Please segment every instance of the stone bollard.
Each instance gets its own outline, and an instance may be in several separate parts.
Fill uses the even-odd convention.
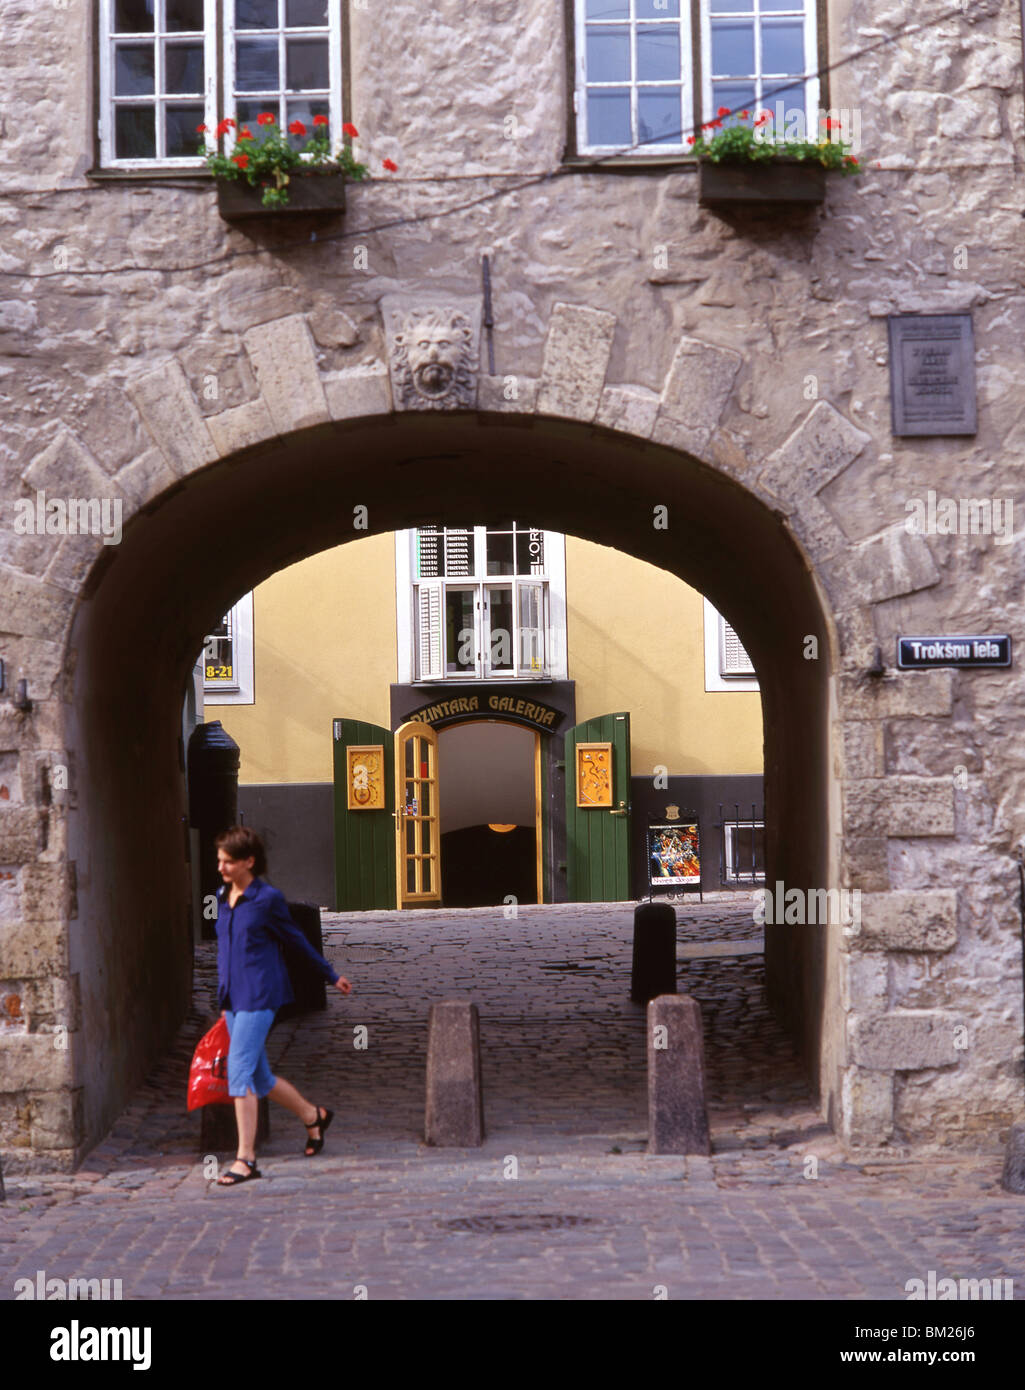
[[[443,1147],[468,1147],[481,1145],[484,1133],[479,1034],[479,1016],[477,1006],[468,1000],[449,1000],[432,1005],[429,1013],[426,1085],[425,1138],[428,1144]]]
[[[649,1111],[649,1153],[709,1155],[710,1143],[705,1096],[705,1070],[700,1006],[691,996],[671,994],[659,996],[649,1002],[647,1012],[648,1103]]]
[[[1018,1194],[1025,1194],[1025,1124],[1019,1124],[1011,1127],[1002,1177],[1002,1185],[1005,1190]]]
[[[676,914],[672,905],[665,902],[646,902],[635,907],[632,969],[630,999],[645,1004],[657,996],[676,993]]]

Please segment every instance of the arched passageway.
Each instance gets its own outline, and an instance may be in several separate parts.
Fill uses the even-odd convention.
[[[300,431],[196,470],[149,504],[128,524],[121,546],[106,549],[86,582],[69,643],[68,743],[79,791],[70,816],[68,855],[76,864],[77,918],[71,923],[70,970],[79,976],[83,1028],[73,1067],[83,1100],[81,1128],[86,1145],[101,1134],[185,1012],[191,980],[191,935],[179,717],[182,687],[204,635],[229,604],[276,569],[350,538],[398,529],[443,517],[452,523],[485,524],[518,507],[537,524],[617,547],[679,576],[704,592],[737,629],[758,670],[763,702],[768,879],[805,886],[833,884],[830,730],[832,635],[814,577],[780,515],[726,476],[676,450],[562,418],[469,413],[396,415]],[[811,1074],[832,1105],[843,1029],[828,954],[837,947],[832,928],[795,927],[767,934],[767,972],[772,1002],[797,1037]],[[817,659],[808,660],[808,637],[817,638]]]

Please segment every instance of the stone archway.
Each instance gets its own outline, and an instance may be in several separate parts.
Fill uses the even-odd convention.
[[[540,374],[479,379],[473,406],[424,413],[400,408],[384,361],[322,374],[304,315],[291,315],[250,329],[243,338],[260,393],[248,403],[205,417],[177,358],[127,384],[126,393],[153,443],[110,479],[82,439],[65,430],[23,472],[25,492],[121,499],[128,522],[121,545],[69,534],[46,565],[3,572],[9,661],[27,676],[31,711],[2,710],[0,750],[17,750],[18,798],[0,812],[0,862],[11,876],[1,978],[51,995],[40,1024],[0,1036],[4,1094],[27,1106],[25,1158],[70,1165],[104,1132],[184,1012],[191,970],[177,716],[182,684],[205,630],[233,599],[277,568],[362,531],[399,529],[438,515],[487,522],[524,494],[537,523],[627,550],[699,586],[736,626],[760,673],[765,728],[769,879],[809,888],[863,886],[874,905],[856,942],[838,926],[797,928],[770,936],[766,964],[773,998],[798,1036],[830,1117],[849,1139],[881,1140],[891,1131],[895,1071],[953,1065],[949,1015],[940,1010],[890,1012],[878,979],[889,949],[944,952],[956,937],[953,892],[894,893],[885,872],[885,837],[950,833],[953,811],[951,784],[938,778],[882,775],[881,721],[906,709],[909,687],[864,676],[875,655],[871,605],[938,582],[926,542],[897,527],[874,541],[850,545],[816,495],[860,454],[868,439],[826,401],[783,429],[768,412],[757,448],[742,456],[718,427],[740,364],[738,353],[692,337],[681,340],[660,392],[606,380],[616,317],[597,308],[555,305]],[[950,713],[950,676],[933,672],[914,679],[915,712]]]

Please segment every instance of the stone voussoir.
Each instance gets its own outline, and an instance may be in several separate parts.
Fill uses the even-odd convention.
[[[174,357],[159,368],[126,382],[125,390],[135,405],[148,431],[176,476],[184,476],[215,460],[217,452],[181,363]]]
[[[696,437],[704,434],[706,441],[721,419],[743,361],[740,352],[697,338],[685,337],[679,342],[661,391],[659,424],[665,418],[694,432]]]
[[[330,415],[316,359],[315,346],[305,315],[295,314],[257,326],[244,333],[242,339],[259,384],[261,393],[276,431],[283,434],[329,422]]]
[[[537,413],[571,418],[587,422],[593,420],[598,408],[610,356],[617,315],[585,306],[555,303],[546,339],[536,407]]]
[[[205,418],[207,427],[221,457],[253,447],[278,437],[267,405],[262,397]]]
[[[839,475],[864,450],[871,437],[856,427],[827,401],[820,400],[782,445],[770,455],[760,476],[761,485],[790,506],[820,490]]]
[[[377,361],[325,374],[321,380],[331,419],[338,421],[367,416],[386,415],[392,411],[392,395],[390,375],[386,363]]]

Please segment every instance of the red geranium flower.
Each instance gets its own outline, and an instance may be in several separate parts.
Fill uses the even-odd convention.
[[[243,126],[239,133],[239,139],[251,139],[253,138],[251,130],[248,126]]]
[[[741,117],[744,119],[748,119],[750,116],[750,112],[747,110],[743,110],[741,113]]]
[[[398,168],[397,164],[389,158],[382,159],[382,164],[385,169],[391,172],[397,172]]]
[[[720,106],[717,111],[717,117],[729,116],[731,109],[724,106]]]
[[[296,119],[288,127],[289,133],[298,136],[302,136],[306,134],[306,127],[301,120]]]
[[[313,123],[315,126],[320,125],[329,125],[329,118],[321,113],[313,117]]]
[[[688,144],[693,145],[696,141],[696,136],[692,135],[688,137],[687,142]]]
[[[198,133],[207,133],[208,128],[205,124],[201,124],[195,128]]]
[[[342,131],[344,135],[355,138],[358,138],[359,133],[355,126],[350,122],[345,122],[342,127]]]
[[[228,130],[235,127],[235,121],[230,118],[224,118],[218,123],[215,134],[220,137],[227,133]]]
[[[276,124],[276,118],[274,114],[268,112],[264,112],[259,114],[257,118],[258,124],[262,126],[272,124]]]
[[[240,169],[245,169],[249,162],[249,154],[237,154],[232,156],[232,162],[235,162]]]
[[[848,155],[844,157],[844,162],[850,166],[855,167],[859,166],[857,158],[852,155]]]

